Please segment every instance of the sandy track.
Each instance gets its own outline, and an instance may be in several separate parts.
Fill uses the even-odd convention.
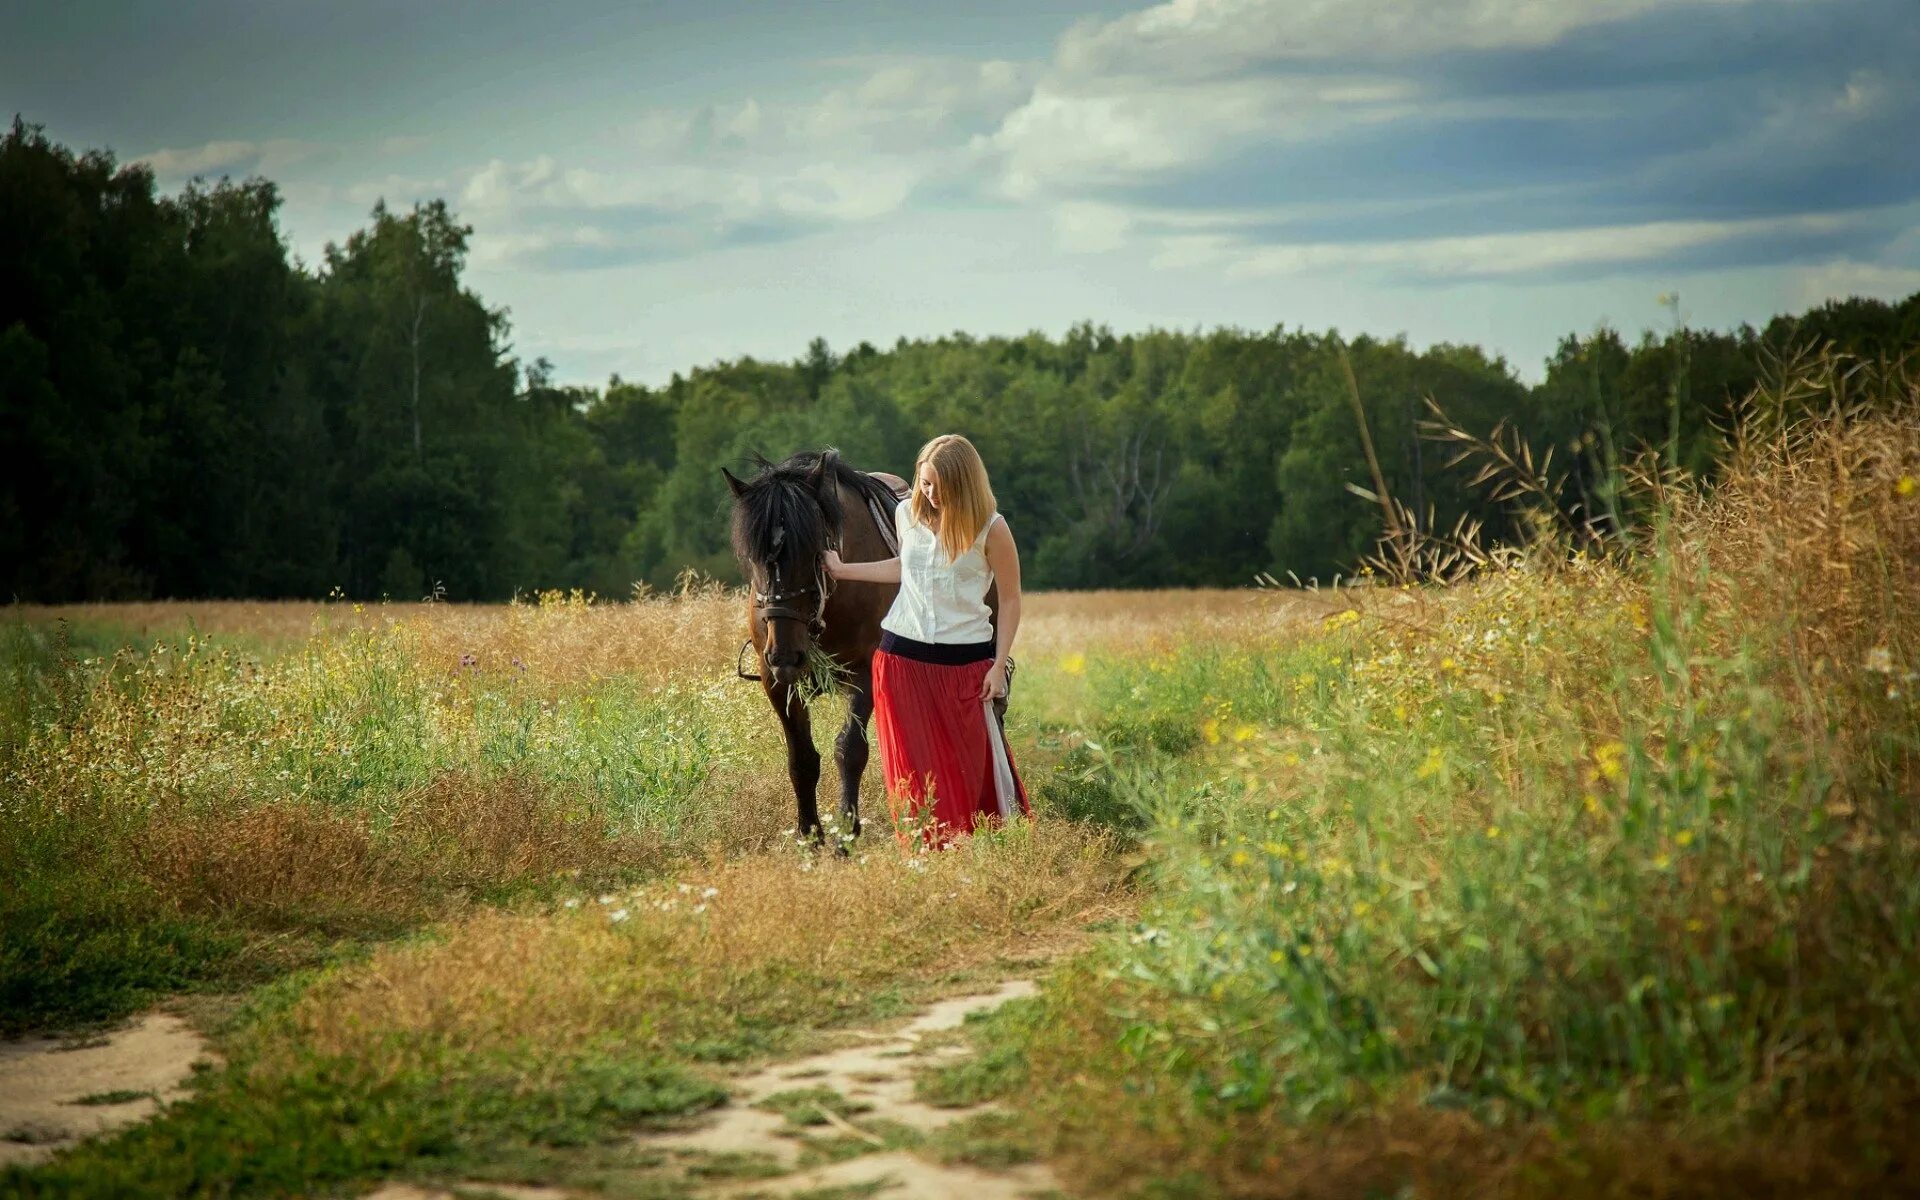
[[[786,1062],[735,1081],[736,1101],[720,1109],[704,1126],[688,1132],[642,1137],[648,1147],[684,1152],[765,1155],[789,1169],[797,1165],[801,1151],[782,1115],[752,1106],[770,1096],[795,1089],[824,1087],[869,1107],[848,1123],[857,1134],[862,1121],[890,1122],[926,1132],[981,1110],[936,1108],[913,1099],[913,1072],[944,1056],[965,1056],[965,1049],[948,1045],[928,1053],[920,1044],[925,1035],[959,1026],[969,1015],[1036,992],[1032,981],[1007,981],[992,992],[938,1002],[904,1028],[889,1034],[854,1033],[856,1044],[803,1059]],[[712,1184],[712,1196],[782,1196],[829,1187],[881,1184],[881,1193],[930,1200],[1010,1200],[1058,1188],[1051,1172],[1041,1165],[1026,1165],[998,1171],[932,1162],[903,1151],[888,1151],[767,1179]]]
[[[38,1162],[84,1138],[112,1130],[152,1117],[164,1104],[183,1097],[194,1063],[212,1057],[205,1043],[180,1017],[152,1011],[120,1030],[95,1038],[70,1041],[39,1036],[0,1044],[0,1164]]]

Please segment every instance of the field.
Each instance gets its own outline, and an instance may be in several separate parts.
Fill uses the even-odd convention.
[[[923,1139],[834,1107],[822,1156],[903,1153],[995,1166],[1044,1162],[1067,1194],[1095,1196],[1647,1196],[1920,1194],[1920,878],[1914,874],[1920,719],[1920,426],[1910,390],[1889,416],[1829,415],[1748,431],[1713,489],[1666,482],[1638,543],[1602,557],[1536,547],[1451,586],[1034,596],[1022,640],[1010,731],[1039,819],[928,857],[899,849],[870,779],[868,833],[845,859],[797,847],[776,727],[755,688],[732,679],[741,602],[714,587],[616,604],[551,593],[510,607],[188,604],[11,611],[0,641],[0,1008],[8,1032],[86,1033],[163,1002],[208,1035],[220,1059],[153,1120],[0,1176],[0,1190],[27,1195],[358,1194],[381,1182],[554,1184],[580,1195],[783,1194],[777,1169],[650,1150],[635,1131],[688,1128],[735,1077],[898,1022],[935,998],[1037,977],[1038,991],[974,1021],[918,1082],[930,1102],[999,1101],[952,1136]]]

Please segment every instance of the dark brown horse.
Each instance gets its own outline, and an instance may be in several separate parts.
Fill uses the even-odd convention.
[[[820,652],[837,665],[837,686],[850,696],[849,715],[834,744],[840,776],[841,833],[848,838],[859,834],[858,789],[870,753],[865,728],[873,709],[871,658],[881,636],[880,623],[893,603],[898,585],[830,580],[823,555],[832,547],[848,562],[877,561],[896,556],[890,538],[896,496],[886,484],[843,463],[835,451],[797,454],[778,464],[756,456],[759,474],[745,482],[721,468],[733,493],[732,542],[751,591],[748,609],[749,637],[762,669],[757,673],[786,738],[789,776],[798,803],[798,833],[817,842],[824,837],[817,797],[821,758],[813,742],[808,703]],[[889,523],[884,535],[876,511]]]

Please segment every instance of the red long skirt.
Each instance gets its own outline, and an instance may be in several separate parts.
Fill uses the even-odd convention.
[[[977,823],[995,824],[1014,815],[1031,815],[1029,801],[991,706],[979,693],[992,661],[956,666],[936,665],[877,650],[873,657],[876,732],[888,800],[897,828],[910,823],[921,825],[928,845],[945,846],[957,835],[972,832]]]

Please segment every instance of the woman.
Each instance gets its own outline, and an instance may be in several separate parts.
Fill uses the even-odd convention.
[[[928,844],[945,846],[983,821],[990,824],[1031,810],[992,707],[1007,691],[1011,647],[1019,625],[1021,600],[1018,552],[1012,534],[998,512],[982,459],[967,438],[949,433],[929,441],[917,455],[913,495],[895,510],[900,557],[877,562],[847,563],[829,550],[827,568],[839,580],[900,583],[898,597],[882,623],[882,641],[873,661],[876,725],[883,772],[894,814],[925,823]],[[997,628],[984,597],[997,581],[999,605]]]

